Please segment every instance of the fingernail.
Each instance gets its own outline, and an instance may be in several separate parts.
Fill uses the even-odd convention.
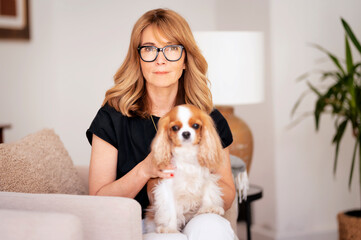
[[[172,173],[169,175],[172,177],[174,177],[174,174]]]

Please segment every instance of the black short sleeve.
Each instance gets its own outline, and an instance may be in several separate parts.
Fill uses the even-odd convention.
[[[218,133],[221,139],[223,148],[225,148],[229,146],[233,141],[233,137],[231,131],[227,122],[223,115],[216,109],[214,109],[211,113],[210,115],[212,118],[214,122]]]
[[[87,138],[90,144],[92,144],[92,140],[93,134],[94,134],[100,138],[114,146],[114,147],[118,149],[118,145],[114,125],[109,106],[103,106],[98,112],[95,117],[86,133]]]

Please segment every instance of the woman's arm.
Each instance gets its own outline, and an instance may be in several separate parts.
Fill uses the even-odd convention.
[[[116,180],[117,162],[118,150],[112,145],[93,134],[91,158],[89,172],[89,194],[92,195],[115,196],[134,198],[144,186],[150,178],[157,178],[155,177],[167,178],[171,177],[169,173],[163,173],[160,169],[156,169],[151,160],[152,155],[150,154],[141,162],[137,165],[129,172],[120,179]]]
[[[223,165],[216,173],[221,176],[221,177],[218,183],[222,189],[223,196],[222,196],[224,203],[224,210],[226,211],[231,207],[233,202],[235,198],[236,193],[235,186],[231,169],[230,156],[228,147],[223,150],[224,151],[225,161]]]

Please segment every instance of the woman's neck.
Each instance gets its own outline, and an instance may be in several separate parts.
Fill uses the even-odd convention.
[[[176,99],[178,91],[178,85],[177,87],[167,88],[157,88],[155,89],[151,87],[147,86],[147,92],[150,102],[151,110],[151,114],[160,117],[164,116],[167,113],[173,108],[176,101]]]

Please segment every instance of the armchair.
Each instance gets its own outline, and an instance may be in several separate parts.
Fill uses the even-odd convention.
[[[31,239],[70,239],[74,240],[83,239],[95,240],[102,239],[122,239],[139,240],[145,237],[142,233],[141,206],[133,199],[118,197],[87,196],[88,182],[88,166],[74,166],[59,137],[51,130],[43,130],[37,133],[30,135],[15,143],[5,144],[0,144],[0,239],[25,239],[31,235]],[[234,201],[232,207],[226,212],[224,217],[229,220],[236,233],[237,210],[237,201]],[[9,173],[9,169],[18,168],[22,166],[19,171]],[[17,181],[18,178],[33,178],[29,181]],[[63,184],[55,184],[59,181]],[[46,174],[47,178],[41,177]],[[66,179],[62,179],[65,174]]]

